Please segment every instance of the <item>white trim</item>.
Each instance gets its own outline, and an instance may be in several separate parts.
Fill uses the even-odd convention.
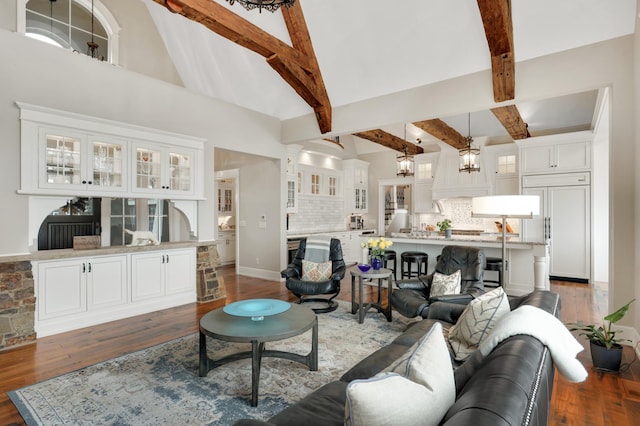
[[[94,15],[104,28],[108,36],[109,44],[108,61],[115,65],[119,65],[119,35],[121,28],[115,18],[104,4],[99,0],[94,0]],[[29,0],[16,0],[16,28],[18,33],[22,34],[26,34],[26,5]],[[91,10],[91,0],[71,0],[82,6],[90,12]]]

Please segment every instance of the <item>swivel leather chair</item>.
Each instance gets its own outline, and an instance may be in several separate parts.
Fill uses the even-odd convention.
[[[448,275],[460,270],[461,274],[461,281],[460,294],[445,295],[430,297],[431,286],[433,279],[433,274],[419,276],[418,278],[398,281],[398,288],[391,294],[391,302],[394,309],[404,316],[411,318],[418,316],[427,318],[430,304],[437,301],[441,301],[462,304],[467,304],[476,297],[484,293],[483,275],[486,263],[486,257],[483,250],[475,247],[451,246],[445,246],[436,264],[435,272]]]
[[[341,281],[345,277],[346,267],[343,257],[340,240],[331,238],[329,252],[329,260],[332,261],[332,275],[328,280],[318,281],[303,281],[302,262],[305,257],[306,243],[306,239],[301,239],[298,249],[294,258],[285,270],[281,271],[281,276],[286,279],[286,287],[299,299],[298,303],[313,302],[320,302],[327,303],[327,307],[313,308],[314,312],[319,313],[324,313],[333,311],[338,308],[338,303],[333,299],[339,294]],[[322,295],[332,295],[328,298],[324,297],[316,297]]]

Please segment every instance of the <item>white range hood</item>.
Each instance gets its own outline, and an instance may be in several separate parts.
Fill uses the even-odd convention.
[[[455,150],[442,151],[439,158],[434,179],[432,192],[433,200],[439,200],[449,198],[456,198],[471,197],[491,195],[491,182],[485,160],[485,156],[481,146],[480,159],[480,172],[459,172],[459,153]]]

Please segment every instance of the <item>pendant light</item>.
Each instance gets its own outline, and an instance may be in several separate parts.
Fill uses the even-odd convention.
[[[271,12],[275,12],[279,8],[284,5],[285,7],[289,8],[295,4],[295,0],[227,0],[232,6],[236,1],[248,10],[256,9],[258,7],[260,14],[263,8]]]
[[[86,55],[99,60],[104,60],[103,56],[97,56],[99,46],[94,39],[94,0],[92,0],[91,3],[91,40],[87,42],[88,49]]]
[[[397,176],[405,177],[414,175],[414,159],[413,155],[409,155],[407,150],[406,139],[406,123],[404,126],[404,133],[403,154],[397,155]]]
[[[460,161],[459,172],[465,172],[469,173],[474,172],[480,172],[479,160],[480,150],[472,147],[473,139],[470,134],[470,111],[468,114],[468,135],[465,139],[466,147],[460,149],[459,151]]]

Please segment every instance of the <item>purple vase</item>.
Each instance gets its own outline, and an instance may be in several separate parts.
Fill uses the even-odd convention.
[[[380,258],[376,257],[372,257],[371,261],[372,267],[375,270],[379,270],[382,266],[382,261]]]

